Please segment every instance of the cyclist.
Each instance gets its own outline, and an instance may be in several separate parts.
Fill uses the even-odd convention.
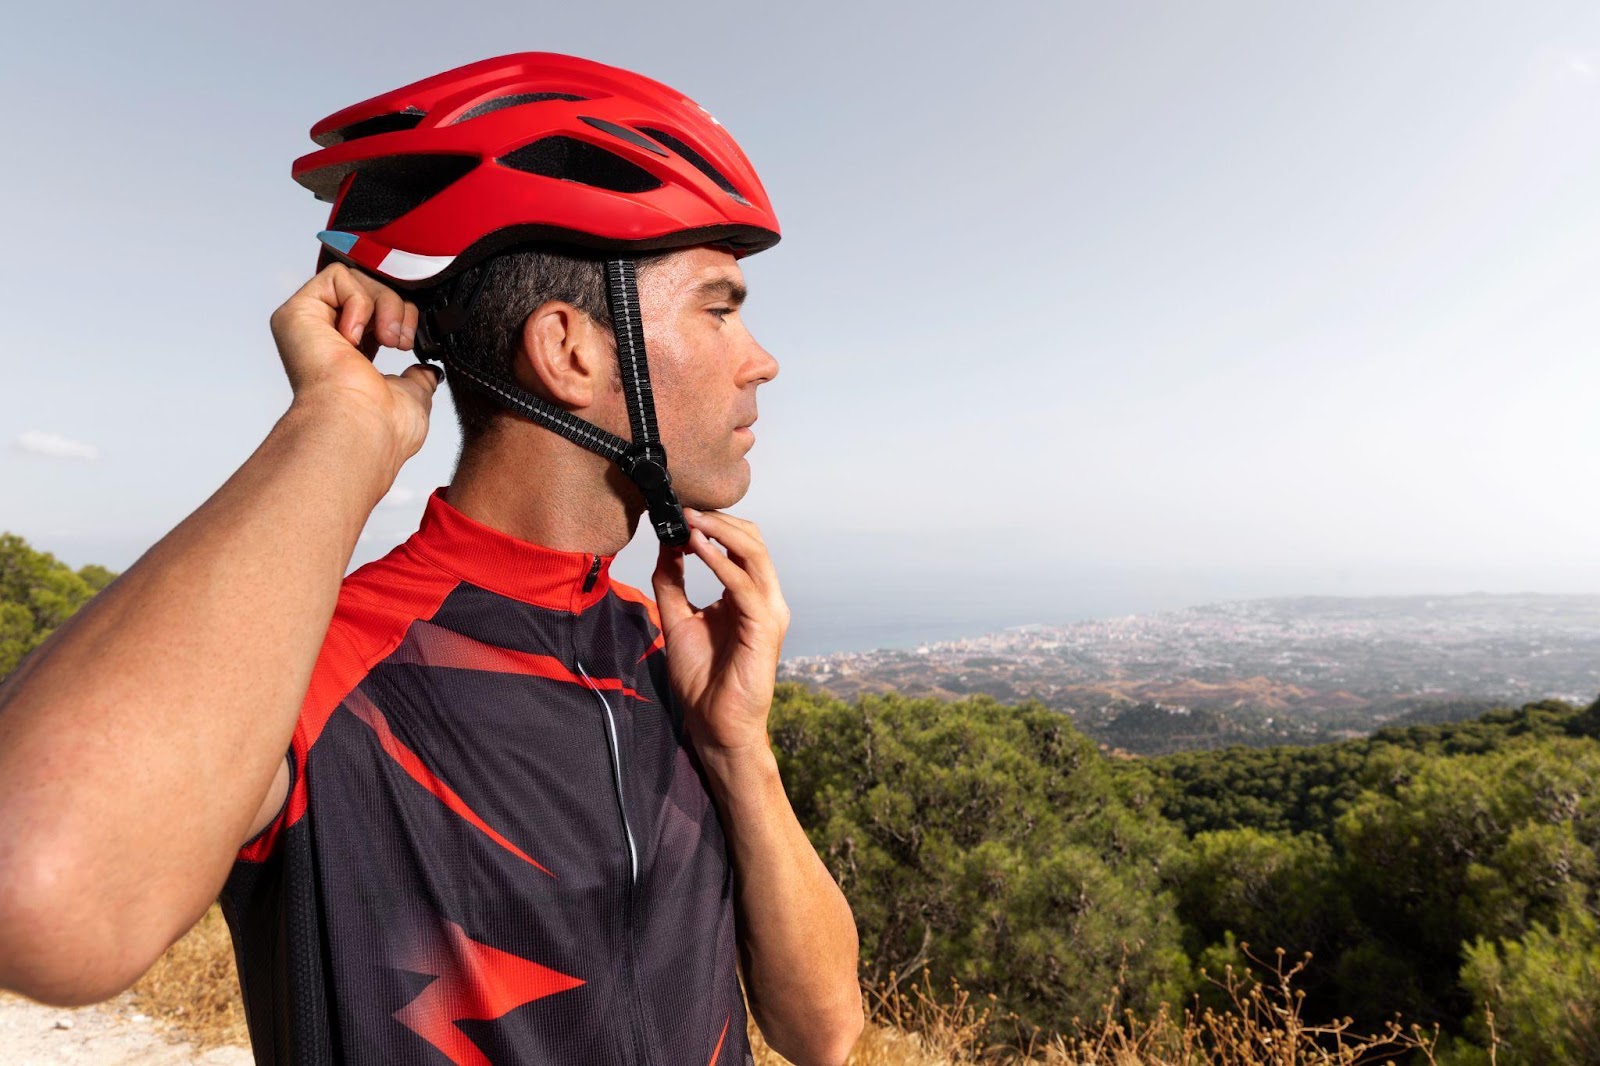
[[[261,1063],[751,1062],[737,971],[766,1041],[794,1062],[843,1062],[862,1027],[853,921],[847,904],[792,814],[765,731],[788,610],[758,528],[723,512],[746,492],[757,390],[778,368],[742,324],[739,258],[777,242],[778,226],[755,171],[714,119],[672,89],[634,74],[573,57],[528,52],[464,66],[358,104],[312,128],[320,149],[295,163],[295,178],[333,204],[319,273],[274,313],[271,327],[295,397],[261,446],[217,492],[23,663],[0,691],[0,985],[61,1005],[99,1000],[128,987],[220,895],[232,930],[255,1054]],[[364,521],[423,441],[439,376],[448,373],[464,439],[456,471],[406,543],[340,581]],[[661,545],[651,599],[609,578],[609,563],[647,513]],[[700,557],[725,587],[720,600],[697,609],[684,593],[684,552]],[[439,361],[383,376],[370,361],[380,343]]]

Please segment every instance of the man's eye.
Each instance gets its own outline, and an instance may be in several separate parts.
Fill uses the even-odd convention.
[[[729,314],[733,313],[734,309],[730,307],[718,307],[714,308],[708,308],[709,312],[721,318]]]

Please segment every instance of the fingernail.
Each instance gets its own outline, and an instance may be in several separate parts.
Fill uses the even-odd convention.
[[[692,519],[696,519],[700,517],[700,512],[694,509],[684,506],[683,511],[686,517]]]
[[[413,327],[405,327],[400,330],[400,334],[403,341],[408,343],[413,340],[415,331]]]

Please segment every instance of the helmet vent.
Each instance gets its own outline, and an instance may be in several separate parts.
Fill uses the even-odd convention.
[[[603,119],[587,116],[578,116],[582,121],[592,127],[608,133],[620,139],[651,152],[656,155],[666,157],[669,153],[658,144],[634,130]]]
[[[498,97],[479,103],[452,120],[451,125],[462,123],[505,108],[532,103],[555,101],[576,102],[584,101],[589,98],[573,94],[558,92],[531,92]]]
[[[676,152],[740,204],[746,206],[750,206],[749,202],[733,185],[730,180],[713,167],[711,163],[690,146],[678,138],[663,130],[647,127],[639,127],[640,131]]]
[[[496,162],[511,169],[574,182],[618,192],[638,193],[660,188],[663,182],[641,167],[605,149],[577,139],[563,136],[552,136],[535,141],[498,158]]]
[[[362,232],[381,228],[419,206],[475,167],[478,162],[477,157],[460,155],[403,155],[371,160],[360,165],[355,177],[338,206],[328,229],[352,232]]]
[[[401,111],[368,118],[322,134],[314,138],[315,143],[323,147],[328,147],[341,143],[379,134],[414,129],[425,116],[425,112],[415,107],[409,107]]]

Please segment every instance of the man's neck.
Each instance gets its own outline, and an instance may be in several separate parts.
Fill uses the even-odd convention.
[[[515,538],[559,550],[614,555],[631,540],[644,509],[637,492],[613,464],[542,428],[520,424],[500,424],[464,450],[446,495],[449,503],[466,516]]]

